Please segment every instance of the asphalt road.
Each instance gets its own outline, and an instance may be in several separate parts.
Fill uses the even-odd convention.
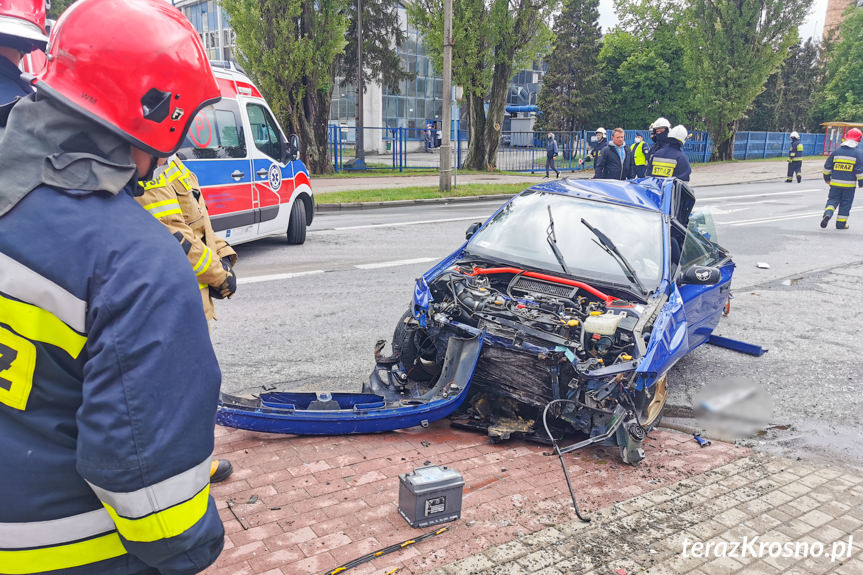
[[[754,395],[765,409],[773,403],[767,420],[775,426],[752,437],[748,443],[762,449],[802,458],[838,460],[863,468],[861,379],[863,351],[859,328],[863,321],[860,300],[863,284],[863,205],[860,200],[850,216],[852,230],[819,229],[818,224],[826,196],[824,184],[811,180],[798,184],[770,183],[696,188],[697,209],[709,209],[716,220],[719,243],[731,251],[737,264],[733,285],[734,299],[731,316],[722,321],[716,333],[765,346],[770,352],[758,358],[704,345],[679,363],[670,374],[671,404],[686,408],[698,405],[705,390],[714,391],[737,381],[761,391]],[[405,207],[317,214],[304,246],[287,246],[281,237],[238,246],[240,287],[234,300],[217,302],[218,319],[212,334],[223,373],[223,390],[234,393],[260,391],[262,386],[306,390],[358,390],[373,366],[372,349],[377,339],[390,339],[394,325],[410,301],[414,279],[461,244],[468,224],[489,217],[500,201]]]

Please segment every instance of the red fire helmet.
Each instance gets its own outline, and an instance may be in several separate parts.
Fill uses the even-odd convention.
[[[157,156],[168,156],[178,149],[192,120],[200,109],[219,100],[220,92],[199,36],[186,18],[176,9],[163,0],[79,0],[64,12],[52,30],[47,53],[48,61],[44,71],[34,83],[37,91],[106,127],[136,147]]]
[[[44,49],[48,39],[46,35],[45,25],[46,19],[46,9],[45,0],[0,0],[0,45],[6,45],[14,47],[24,52],[29,52],[37,48]]]
[[[859,143],[863,137],[863,133],[860,129],[856,128],[852,128],[845,133],[845,139],[855,141]]]

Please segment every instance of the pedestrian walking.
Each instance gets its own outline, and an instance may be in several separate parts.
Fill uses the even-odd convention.
[[[549,132],[547,135],[547,139],[546,152],[547,156],[545,169],[546,171],[546,178],[550,177],[550,170],[554,171],[556,175],[556,178],[559,178],[559,172],[556,168],[555,163],[555,158],[558,156],[559,150],[557,142],[553,133]]]
[[[636,174],[632,150],[625,145],[625,131],[621,128],[615,128],[613,132],[612,143],[606,146],[602,151],[596,163],[594,179],[604,179],[625,180],[634,178]]]
[[[647,170],[647,175],[654,177],[674,177],[684,181],[690,181],[691,169],[688,157],[682,148],[688,136],[688,132],[684,126],[678,125],[668,131],[667,138],[662,139],[666,142],[657,148],[648,159]]]
[[[132,199],[139,179],[152,179],[157,157],[167,157],[179,148],[197,111],[220,100],[220,91],[199,36],[183,14],[162,0],[79,0],[61,16],[53,30],[45,69],[34,83],[38,98],[22,98],[9,112],[0,146],[0,378],[0,430],[3,471],[0,475],[0,572],[13,573],[144,575],[198,573],[213,563],[224,546],[224,531],[209,484],[216,410],[221,378],[192,270],[176,240]]]
[[[630,148],[633,155],[634,168],[635,172],[635,177],[641,178],[645,176],[647,165],[647,157],[649,148],[641,135],[636,134],[635,141]]]
[[[837,215],[836,229],[849,229],[848,220],[855,193],[855,187],[863,187],[863,153],[860,143],[863,138],[863,132],[856,128],[852,128],[845,134],[845,138],[841,145],[829,156],[824,165],[823,174],[824,180],[830,185],[827,202],[820,224],[820,228],[826,228],[835,211]]]
[[[37,49],[44,49],[47,43],[45,24],[46,18],[45,0],[3,0],[0,4],[0,106],[13,102],[17,98],[27,96],[33,92],[32,86],[22,78],[19,66],[23,55]]]
[[[431,123],[427,123],[424,131],[425,151],[431,154],[432,150],[432,128]]]
[[[791,143],[789,153],[787,175],[785,182],[791,183],[793,175],[796,174],[797,183],[801,183],[802,179],[802,166],[803,146],[798,131],[792,131],[790,135],[791,139]]]

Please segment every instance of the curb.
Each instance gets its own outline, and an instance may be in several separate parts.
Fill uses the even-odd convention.
[[[493,199],[508,199],[517,194],[484,194],[486,195],[443,198],[427,198],[423,199],[368,202],[320,203],[316,200],[315,207],[315,213],[349,211],[390,207],[398,207],[420,205],[436,205],[452,203],[471,203],[485,201]],[[771,176],[770,178],[756,179],[740,182],[713,183],[698,185],[696,189],[701,188],[736,185],[752,183],[779,182],[784,181],[784,176],[775,177]],[[804,178],[804,181],[818,179],[816,178]],[[588,178],[576,178],[580,179],[590,179]]]

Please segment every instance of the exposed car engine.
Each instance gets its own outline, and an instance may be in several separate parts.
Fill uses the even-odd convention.
[[[406,313],[395,332],[392,347],[403,373],[389,379],[411,387],[435,385],[443,364],[449,338],[484,332],[485,344],[472,379],[470,395],[452,421],[458,426],[485,430],[494,441],[514,436],[547,441],[541,418],[544,408],[554,400],[564,400],[552,411],[556,432],[579,431],[593,436],[604,433],[618,406],[624,403],[640,429],[638,414],[647,415],[645,392],[637,393],[638,378],[635,371],[650,333],[651,318],[660,304],[657,297],[644,303],[620,288],[605,292],[580,281],[512,268],[485,267],[475,263],[456,265],[440,274],[428,286],[428,308]]]

